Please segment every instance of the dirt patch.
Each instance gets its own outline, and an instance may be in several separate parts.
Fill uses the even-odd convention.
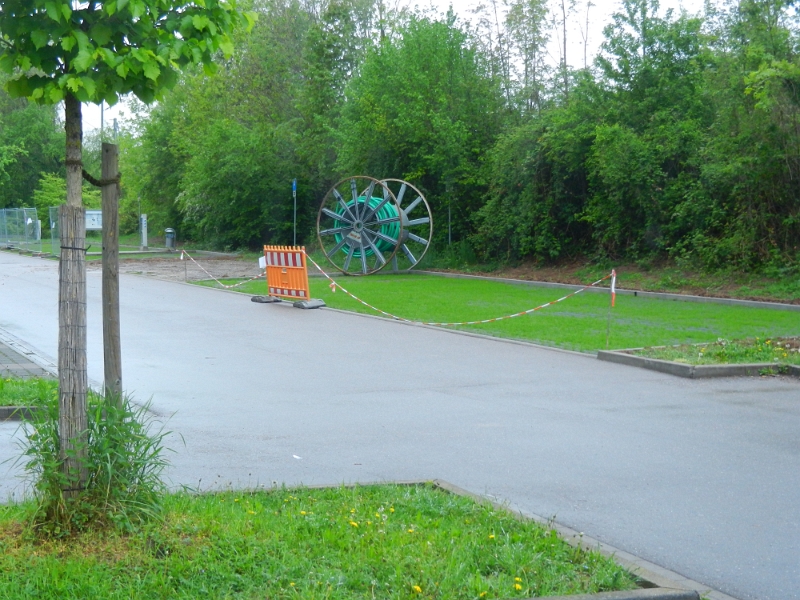
[[[120,260],[119,267],[119,273],[143,275],[170,281],[195,281],[211,279],[247,278],[256,276],[264,271],[259,268],[257,260],[248,259],[208,257],[201,256],[195,257],[195,262],[188,259],[181,260],[179,254],[175,258],[137,259]],[[88,271],[98,271],[102,269],[101,261],[92,261],[86,263]]]

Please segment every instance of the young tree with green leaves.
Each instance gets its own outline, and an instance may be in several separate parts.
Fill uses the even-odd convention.
[[[59,429],[65,477],[64,498],[75,497],[88,480],[84,462],[87,424],[86,403],[86,296],[84,244],[85,226],[82,204],[82,102],[115,104],[121,95],[132,93],[146,103],[158,99],[177,82],[179,70],[190,65],[201,65],[211,73],[219,53],[229,57],[233,52],[232,33],[237,27],[251,28],[254,17],[237,9],[235,0],[87,0],[6,0],[0,4],[0,69],[11,75],[5,85],[10,96],[27,97],[48,105],[64,101],[66,140],[66,204],[60,211],[61,247],[59,294],[59,384],[60,406]]]

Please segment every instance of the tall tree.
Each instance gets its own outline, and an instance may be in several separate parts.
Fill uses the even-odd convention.
[[[402,177],[415,182],[427,193],[433,209],[435,222],[445,224],[451,211],[453,240],[465,240],[472,227],[472,214],[478,208],[484,187],[480,170],[484,149],[493,144],[502,127],[505,111],[500,84],[473,37],[452,19],[437,20],[417,15],[411,17],[395,41],[386,40],[376,49],[370,52],[347,90],[347,99],[337,131],[340,169],[344,172],[366,172],[379,177]],[[447,228],[443,224],[438,230],[439,240],[447,239]]]
[[[235,1],[201,0],[190,2],[175,0],[6,0],[0,6],[0,69],[12,75],[5,85],[10,95],[30,98],[48,105],[64,101],[66,140],[66,205],[60,210],[61,246],[59,293],[59,430],[65,477],[65,497],[71,497],[84,486],[87,477],[83,459],[86,449],[86,292],[84,252],[85,225],[82,204],[82,127],[81,102],[106,102],[113,106],[122,94],[133,93],[145,103],[157,99],[176,82],[178,70],[188,65],[200,64],[212,72],[217,52],[229,55],[233,53],[232,32],[239,26],[252,27],[252,16],[237,10]]]
[[[519,77],[519,94],[521,107],[524,112],[541,111],[544,86],[546,48],[549,38],[547,27],[547,0],[510,0],[506,17],[506,27],[508,31],[509,43],[513,44],[517,60],[513,61],[519,65],[522,71]]]

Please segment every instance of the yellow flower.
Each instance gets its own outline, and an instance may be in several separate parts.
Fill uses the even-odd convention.
[[[408,529],[408,533],[414,533],[414,530],[412,529]]]
[[[354,522],[355,521],[351,521],[348,523],[352,526],[357,528],[359,526],[358,523]]]
[[[514,585],[514,589],[517,590],[521,590],[522,588],[522,587],[519,583],[515,583]]]
[[[479,597],[483,598],[484,597],[487,595],[487,591],[484,591],[479,594]]]
[[[495,535],[494,534],[490,534],[489,537],[489,539],[495,539]]]
[[[522,580],[521,578],[517,577],[516,577],[513,579],[517,582],[521,582]]]
[[[254,515],[256,514],[255,511],[249,510],[248,509],[248,514]]]
[[[351,509],[351,514],[354,513],[355,513],[355,509]]]
[[[373,523],[371,521],[367,521],[367,524],[370,525]]]
[[[234,502],[239,502],[239,500],[240,499],[236,498],[235,497]]]
[[[422,590],[420,586],[418,585],[414,585],[413,587],[412,585],[412,590],[416,593],[422,593]]]
[[[375,513],[375,517],[380,518],[380,514],[379,513]]]
[[[394,513],[395,511],[396,510],[392,507],[389,508],[391,509],[389,509],[391,513]]]
[[[306,511],[300,511],[301,516],[302,515],[306,515],[307,514]]]
[[[295,583],[294,582],[290,582],[290,586],[295,586]]]

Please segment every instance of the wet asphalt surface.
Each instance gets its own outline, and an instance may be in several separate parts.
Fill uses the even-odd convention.
[[[125,274],[121,278],[122,350],[125,389],[151,404],[173,433],[169,483],[208,489],[230,486],[320,484],[438,478],[546,517],[743,600],[788,600],[800,598],[800,381],[788,378],[737,378],[693,381],[601,361],[585,356],[325,310],[301,311],[289,306],[254,304],[245,296]],[[51,359],[57,352],[57,263],[0,252],[0,327]],[[100,272],[89,272],[89,377],[102,381]],[[15,454],[15,423],[0,424],[0,461]],[[13,470],[0,465],[0,498],[23,492]]]

